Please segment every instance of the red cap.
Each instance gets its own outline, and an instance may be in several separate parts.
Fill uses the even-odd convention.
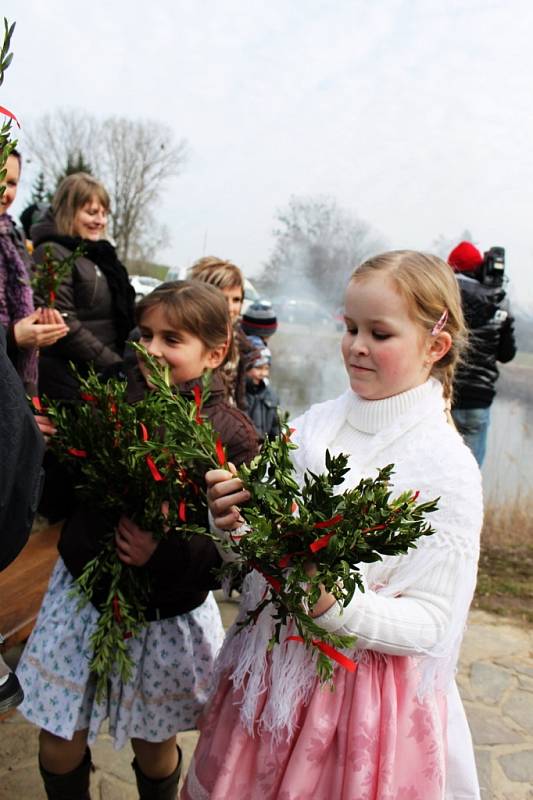
[[[483,257],[479,250],[470,242],[463,241],[452,250],[448,257],[448,264],[457,272],[467,272],[477,270],[483,262]]]

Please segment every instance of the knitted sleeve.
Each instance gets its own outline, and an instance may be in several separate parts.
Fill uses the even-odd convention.
[[[407,457],[393,493],[415,486],[420,491],[421,501],[439,497],[438,511],[431,515],[430,521],[436,532],[420,541],[417,548],[402,556],[388,557],[365,570],[366,592],[357,592],[343,611],[337,604],[314,621],[328,630],[358,636],[358,646],[392,654],[426,654],[438,656],[450,650],[451,642],[460,639],[475,586],[482,514],[481,480],[477,467],[461,443],[457,444],[455,432],[450,432],[450,442],[442,442],[437,452],[428,454],[424,460]]]

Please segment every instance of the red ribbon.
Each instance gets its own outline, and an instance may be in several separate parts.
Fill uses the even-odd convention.
[[[141,429],[141,435],[142,441],[146,442],[147,441],[149,437],[147,429],[144,423],[139,421],[139,425]]]
[[[319,529],[327,528],[337,524],[344,518],[341,514],[339,514],[330,519],[320,522],[315,523],[313,526],[314,528]]]
[[[353,673],[359,665],[354,661],[338,651],[330,645],[317,639],[313,639],[311,644],[330,658],[338,663],[347,670]],[[296,641],[305,644],[305,640],[300,636],[293,636],[295,635],[287,637],[286,641]]]
[[[380,524],[364,529],[361,530],[361,534],[362,532],[363,534],[379,530],[383,530],[388,526],[385,524]]]
[[[88,453],[84,450],[82,450],[74,448],[68,448],[67,452],[72,455],[81,458],[86,458]]]
[[[147,455],[145,458],[146,463],[153,477],[154,481],[163,481],[164,477],[162,476],[150,455]]]
[[[282,585],[281,581],[273,576],[269,575],[262,570],[259,566],[254,564],[254,568],[259,572],[276,592],[279,593],[281,592]]]
[[[226,463],[226,458],[223,445],[221,440],[219,436],[216,442],[216,452],[218,463],[223,467]]]
[[[49,300],[51,306],[55,301],[56,299],[56,294],[54,290],[50,290],[49,295]]]
[[[319,538],[309,545],[311,552],[315,553],[327,546],[330,540],[336,531],[332,531]],[[324,529],[336,525],[343,519],[343,515],[339,514],[330,519],[315,523],[313,527],[316,529]]]
[[[183,522],[186,522],[186,503],[184,499],[181,499],[179,503],[178,515],[180,520]]]
[[[80,393],[81,398],[87,402],[95,403],[97,402],[97,398],[93,395],[83,392]]]
[[[330,540],[335,534],[337,532],[332,531],[319,538],[309,545],[309,550],[314,553],[319,551],[327,546]]]
[[[198,424],[202,424],[203,421],[200,413],[201,403],[201,391],[199,386],[195,385],[193,388],[194,399],[196,407],[196,415],[195,420]]]
[[[40,399],[38,396],[35,396],[31,398],[32,406],[33,404],[34,409],[40,413],[42,412],[42,407]]]
[[[119,599],[117,594],[115,594],[112,600],[113,614],[115,621],[119,624],[121,623],[122,619],[120,608],[120,604]]]
[[[411,497],[409,502],[412,503],[416,502],[420,494],[420,491],[417,490],[413,496]]]
[[[15,121],[17,125],[19,128],[21,127],[19,122],[15,115],[11,111],[6,108],[2,106],[0,106],[0,113],[1,113]]]

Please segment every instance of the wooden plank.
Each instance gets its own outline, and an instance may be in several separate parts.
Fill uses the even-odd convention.
[[[31,535],[27,544],[19,555],[0,575],[0,631],[5,639],[5,648],[24,640],[30,633],[46,590],[51,572],[58,556],[57,547],[61,525],[58,523]]]

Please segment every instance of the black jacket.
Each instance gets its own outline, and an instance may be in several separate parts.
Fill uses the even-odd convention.
[[[64,314],[70,332],[66,336],[41,352],[39,364],[39,389],[42,394],[55,399],[74,400],[78,394],[78,386],[69,369],[69,362],[73,362],[80,372],[84,373],[89,364],[93,364],[96,370],[101,372],[110,366],[121,362],[123,345],[120,341],[114,305],[114,298],[108,281],[99,266],[85,255],[75,261],[72,271],[59,286],[56,302],[57,309]],[[47,245],[55,258],[64,259],[72,254],[72,250],[54,240],[57,235],[52,214],[49,210],[42,220],[31,227],[35,250],[33,256],[35,264],[43,263]],[[133,323],[134,289],[128,284],[127,289],[129,293],[128,301],[131,305],[132,327]],[[45,304],[47,298],[35,298]],[[125,269],[117,261],[118,269]]]
[[[41,463],[44,451],[44,439],[35,422],[27,401],[21,381],[6,353],[5,332],[0,324],[0,571],[10,564],[16,557],[27,541],[40,496],[42,481]]]
[[[476,279],[461,274],[457,276],[461,293],[463,309],[469,333],[469,346],[464,363],[457,369],[454,391],[454,408],[475,408],[490,407],[495,395],[495,385],[499,375],[497,362],[505,363],[511,361],[516,353],[513,318],[510,313],[504,290],[500,287],[485,286]]]

